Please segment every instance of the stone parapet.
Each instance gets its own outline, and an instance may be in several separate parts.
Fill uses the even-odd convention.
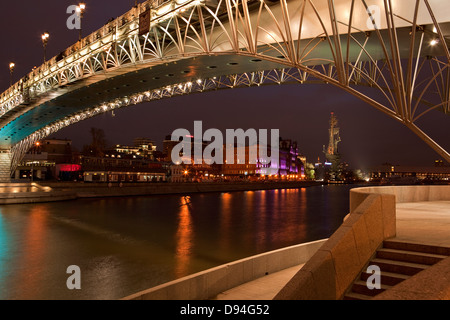
[[[261,254],[226,264],[191,275],[135,294],[124,298],[123,300],[208,300],[227,290],[248,282],[285,269],[302,264],[309,260],[311,257],[327,239],[302,244],[280,249]]]
[[[316,253],[275,297],[276,300],[337,300],[342,298],[349,287],[357,277],[364,266],[382,244],[384,240],[395,236],[396,230],[395,196],[387,194],[362,193],[352,200],[358,201],[358,205],[353,205],[351,213],[347,216],[341,226],[322,246]]]
[[[371,194],[389,194],[394,195],[397,203],[429,201],[450,200],[450,185],[425,185],[423,186],[391,186],[369,187],[355,188],[350,191],[350,211],[354,210],[361,202]]]

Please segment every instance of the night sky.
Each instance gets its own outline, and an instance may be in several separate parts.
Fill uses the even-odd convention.
[[[116,111],[114,117],[109,113],[76,124],[57,133],[52,137],[72,139],[75,147],[79,149],[90,140],[89,129],[95,127],[104,129],[109,144],[131,144],[134,137],[146,137],[154,139],[161,151],[163,138],[177,128],[185,128],[193,132],[193,121],[202,119],[204,129],[213,128],[222,129],[253,128],[280,129],[280,136],[298,141],[301,152],[307,156],[309,162],[314,162],[319,156],[323,161],[322,147],[328,143],[328,124],[330,112],[334,111],[338,118],[341,131],[340,151],[343,157],[353,168],[366,168],[388,162],[393,164],[430,166],[440,157],[414,134],[401,124],[347,93],[329,85],[308,85],[269,86],[228,90],[173,98],[134,106]],[[66,21],[69,15],[65,13],[68,6],[78,2],[63,0],[48,0],[28,1],[2,1],[0,15],[0,29],[2,33],[2,44],[0,52],[1,77],[0,82],[0,92],[6,90],[9,84],[9,62],[16,62],[15,81],[43,62],[43,51],[40,35],[47,30],[51,35],[47,53],[48,58],[54,56],[78,40],[78,30],[67,30]],[[115,18],[130,9],[135,0],[92,0],[86,1],[87,9],[83,22],[83,32],[85,36],[101,27],[111,18]],[[416,124],[446,149],[450,151],[450,117],[438,111],[432,111]]]

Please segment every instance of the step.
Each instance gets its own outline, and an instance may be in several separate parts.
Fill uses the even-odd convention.
[[[370,261],[369,265],[375,265],[379,267],[381,272],[386,272],[395,273],[412,276],[426,269],[430,266],[426,265],[408,262],[388,260],[387,259],[375,258]]]
[[[446,247],[431,245],[420,244],[418,243],[406,242],[398,240],[390,239],[392,240],[385,240],[383,243],[383,248],[394,249],[409,251],[420,252],[441,255],[450,256],[450,247]]]
[[[427,253],[419,252],[415,252],[403,250],[386,248],[382,248],[377,251],[376,256],[377,258],[400,261],[415,263],[427,265],[433,265],[446,258],[448,256]]]
[[[343,300],[368,300],[374,297],[370,296],[369,296],[353,292],[348,292],[343,298]]]
[[[382,284],[380,285],[380,289],[369,289],[367,285],[366,281],[364,281],[358,280],[357,282],[356,280],[352,287],[352,292],[369,296],[373,297],[381,293],[390,288],[392,287],[387,285]]]
[[[409,279],[410,277],[411,276],[407,275],[395,273],[381,271],[380,278],[381,276],[381,283],[386,285],[393,286],[400,283],[405,280]],[[367,281],[367,279],[373,274],[365,272],[362,272],[361,275],[360,279],[363,281]]]

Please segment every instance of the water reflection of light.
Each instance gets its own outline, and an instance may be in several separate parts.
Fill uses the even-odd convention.
[[[274,198],[272,202],[273,207],[270,211],[270,226],[264,231],[268,236],[267,241],[271,243],[292,243],[300,239],[306,239],[307,235],[307,231],[305,221],[307,217],[306,207],[304,204],[306,197],[305,189],[300,190],[296,189],[284,189],[274,193]],[[295,214],[292,214],[292,210],[294,210]],[[263,245],[262,241],[260,245]]]
[[[298,238],[299,236],[303,239],[307,239],[308,214],[307,207],[307,195],[306,188],[301,188],[299,193],[297,196],[297,202],[299,202],[299,211],[298,213],[296,222],[297,226],[297,229],[296,233]]]
[[[7,278],[6,270],[6,266],[7,256],[10,249],[9,238],[6,228],[5,224],[3,221],[3,216],[0,212],[0,284],[2,283],[4,278]]]
[[[258,212],[255,212],[255,216],[256,222],[254,231],[257,236],[255,239],[256,241],[256,247],[258,251],[262,251],[265,246],[266,238],[266,228],[267,218],[270,214],[269,204],[271,204],[270,193],[274,191],[263,190],[258,193],[259,197],[259,205],[256,201],[254,206],[259,207]]]
[[[267,191],[265,190],[263,190],[259,192],[260,196],[261,196],[261,200],[264,201],[266,196]]]
[[[45,235],[48,210],[47,212],[45,205],[40,205],[32,208],[24,235],[24,254],[18,268],[20,280],[15,283],[19,284],[18,292],[38,292],[41,286],[39,282],[42,279],[36,275],[31,275],[29,270],[42,270],[44,267],[44,262],[46,250]]]
[[[232,196],[230,193],[221,193],[221,207],[220,213],[221,211],[220,218],[220,250],[224,251],[228,250],[230,244],[229,237],[232,232],[232,219],[233,213],[231,208]]]
[[[176,262],[175,273],[176,277],[181,277],[187,275],[189,268],[190,260],[192,256],[193,244],[193,228],[192,219],[190,211],[190,201],[183,196],[180,200],[179,222],[176,237]]]
[[[246,205],[250,208],[253,206],[254,196],[254,191],[248,191],[246,194],[246,203],[247,201]]]

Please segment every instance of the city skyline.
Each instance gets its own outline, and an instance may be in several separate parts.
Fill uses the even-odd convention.
[[[326,90],[334,91],[335,95],[330,95],[329,100],[342,100],[344,105],[334,107],[325,99],[313,107],[296,108],[295,104],[296,96],[307,95],[310,100],[314,98],[308,90],[294,90],[301,89],[299,85],[285,85],[284,88],[272,86],[257,88],[234,89],[231,97],[228,90],[167,99],[116,110],[113,116],[110,112],[65,128],[52,136],[72,139],[76,148],[80,149],[90,141],[89,129],[95,127],[104,129],[108,144],[130,144],[134,138],[142,136],[155,140],[158,150],[162,150],[162,140],[174,130],[180,128],[193,129],[193,121],[202,120],[206,129],[216,128],[224,132],[228,129],[258,129],[262,128],[275,129],[279,128],[281,137],[298,141],[301,153],[307,156],[308,162],[313,163],[319,158],[324,162],[323,146],[328,144],[329,117],[331,112],[335,113],[339,121],[342,141],[340,145],[342,161],[347,162],[356,169],[365,169],[385,163],[401,165],[432,166],[435,160],[440,159],[436,153],[405,127],[355,98],[328,85]],[[243,111],[241,107],[236,105],[241,100],[252,96],[251,92],[261,95],[261,100],[274,102],[280,95],[291,94],[291,101],[278,107],[279,115],[275,117],[253,117],[252,114],[259,112],[259,106],[249,106]],[[445,123],[445,115],[430,117],[427,128],[428,132],[444,135],[446,130]],[[209,114],[204,111],[210,109],[212,104],[216,107],[215,111]],[[165,122],[157,119],[169,117],[170,121]],[[306,85],[310,87],[326,86],[327,85]],[[243,115],[236,120],[236,112]],[[372,120],[360,120],[366,116]],[[433,126],[438,121],[441,125]],[[288,87],[294,89],[289,92]],[[241,91],[239,95],[234,92]],[[449,148],[443,143],[444,148]]]
[[[78,149],[89,142],[89,128],[96,127],[103,129],[109,142],[125,144],[135,137],[144,136],[154,139],[161,151],[162,139],[177,128],[189,127],[196,120],[202,120],[208,128],[228,129],[253,128],[280,129],[280,135],[298,141],[300,150],[311,163],[319,157],[324,160],[322,150],[328,141],[328,128],[329,114],[334,111],[340,122],[342,142],[340,143],[342,159],[356,168],[365,168],[387,162],[406,165],[430,165],[440,157],[415,135],[400,123],[386,116],[360,100],[330,85],[308,84],[275,86],[235,89],[173,98],[139,105],[115,111],[114,117],[109,113],[79,123],[58,132],[52,137],[71,138]],[[60,1],[57,5],[44,0],[40,6],[32,10],[23,10],[25,6],[14,3],[5,4],[3,15],[7,13],[18,17],[11,27],[16,32],[6,34],[7,49],[0,53],[5,75],[0,81],[2,91],[8,87],[9,82],[7,65],[11,62],[15,63],[14,79],[16,80],[41,64],[43,51],[40,34],[47,30],[50,35],[46,49],[47,57],[52,57],[77,41],[78,34],[77,30],[68,30],[65,24],[68,16],[65,11],[72,1]],[[134,5],[133,1],[105,6],[106,1],[88,2],[83,24],[83,34],[87,35],[99,28],[111,18],[120,15]],[[435,109],[418,122],[419,126],[441,145],[446,150],[450,149],[450,143],[446,138],[449,132],[450,118]],[[53,19],[43,19],[49,15]]]

